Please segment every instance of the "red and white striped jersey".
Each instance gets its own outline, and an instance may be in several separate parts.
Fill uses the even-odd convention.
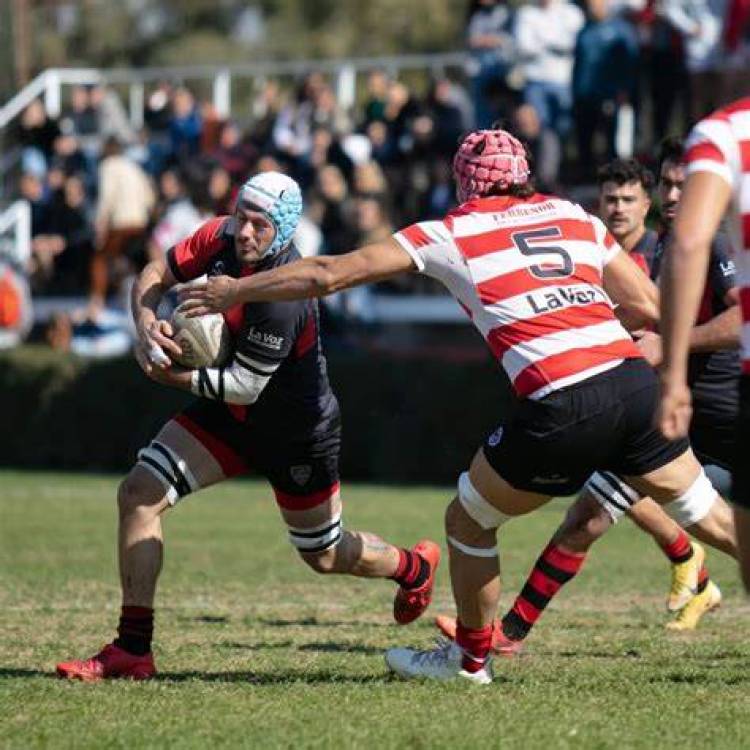
[[[731,228],[734,240],[733,245],[742,249],[737,258],[737,266],[743,321],[742,339],[743,361],[743,372],[750,375],[750,96],[718,110],[699,122],[692,130],[686,145],[687,174],[703,171],[713,172],[723,178],[732,189]]]
[[[412,258],[418,270],[442,282],[466,311],[507,374],[518,397],[538,399],[554,391],[606,371],[626,359],[642,356],[615,315],[612,303],[602,286],[603,268],[621,249],[600,220],[586,213],[579,205],[554,197],[537,194],[529,198],[492,197],[469,200],[442,220],[419,222],[393,235]]]

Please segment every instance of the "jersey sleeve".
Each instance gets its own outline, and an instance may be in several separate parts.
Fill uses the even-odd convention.
[[[204,274],[212,258],[222,247],[222,236],[228,217],[219,217],[210,220],[197,229],[193,234],[174,245],[167,253],[167,262],[172,273],[179,282],[185,282],[196,278]]]
[[[622,249],[619,244],[600,219],[594,216],[589,216],[594,228],[596,242],[603,250],[602,267],[606,266]]]
[[[238,361],[256,374],[271,375],[290,354],[298,336],[303,329],[310,308],[304,300],[278,302],[263,304],[255,304],[248,308],[243,326],[236,340],[236,357]]]
[[[395,233],[393,237],[410,256],[419,272],[437,279],[443,279],[447,268],[455,267],[457,263],[463,265],[463,258],[453,239],[451,232],[443,221],[427,221],[417,223]]]
[[[737,185],[738,160],[737,145],[729,121],[719,115],[715,115],[699,122],[692,130],[686,143],[685,158],[687,175],[699,172],[711,172],[718,175],[728,183],[731,188],[735,189]]]
[[[715,295],[723,301],[727,293],[738,284],[737,279],[737,271],[733,256],[732,246],[727,235],[719,232],[712,243],[709,265],[708,278]]]

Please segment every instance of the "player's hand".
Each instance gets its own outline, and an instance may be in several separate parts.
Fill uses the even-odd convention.
[[[172,362],[169,355],[181,355],[180,346],[174,342],[172,338],[174,332],[169,321],[156,319],[137,327],[138,338],[135,348],[135,356],[138,363],[147,375],[151,376],[152,372],[155,368],[165,370],[171,366]]]
[[[160,384],[170,386],[177,387],[189,390],[192,373],[191,371],[177,365],[165,368],[157,367],[152,367],[148,375],[150,379]]]
[[[680,382],[665,379],[662,383],[662,390],[660,402],[656,417],[657,426],[668,440],[673,440],[687,436],[692,415],[691,398],[691,392],[684,380]]]
[[[187,317],[193,317],[213,313],[218,313],[226,310],[239,302],[238,280],[228,276],[210,276],[207,281],[187,287],[180,292],[181,308]]]
[[[649,364],[653,367],[660,365],[663,357],[662,344],[662,339],[659,334],[649,331],[643,331],[637,336],[636,343],[642,354]]]

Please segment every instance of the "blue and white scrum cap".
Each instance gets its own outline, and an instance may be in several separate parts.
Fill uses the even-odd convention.
[[[245,183],[241,189],[238,198],[238,206],[263,212],[275,227],[276,232],[274,240],[264,255],[266,257],[273,255],[289,245],[295,232],[303,210],[302,194],[297,183],[287,175],[273,171],[258,173]]]

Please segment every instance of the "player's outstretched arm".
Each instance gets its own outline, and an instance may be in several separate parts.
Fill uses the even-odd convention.
[[[711,243],[730,200],[731,188],[725,179],[714,172],[702,171],[688,175],[675,221],[673,240],[666,252],[661,278],[662,308],[661,328],[663,337],[664,357],[661,373],[662,385],[662,401],[657,419],[661,430],[670,439],[687,434],[691,412],[689,390],[687,386],[687,359],[691,341],[691,336],[705,282]]]
[[[234,304],[263,301],[282,301],[325,296],[344,289],[385,279],[415,269],[414,263],[408,253],[393,239],[368,245],[347,254],[336,256],[320,256],[304,259],[241,279],[233,279],[223,276],[209,278],[206,283],[193,286],[181,293],[186,314],[191,317],[226,310]]]

